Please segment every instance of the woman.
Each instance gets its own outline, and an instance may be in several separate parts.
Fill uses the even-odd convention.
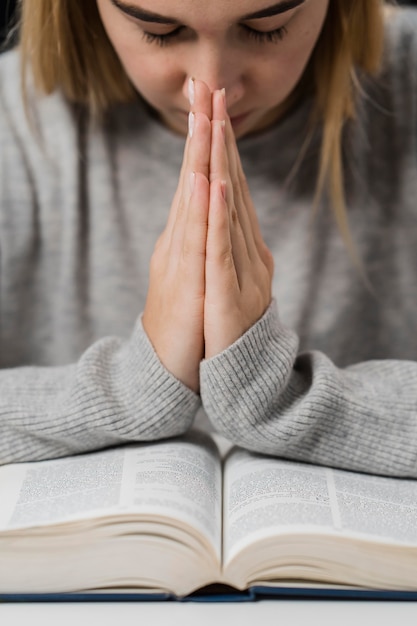
[[[0,72],[1,307],[0,458],[2,463],[70,454],[133,440],[144,441],[181,434],[189,428],[201,403],[215,429],[236,444],[273,455],[394,476],[417,476],[417,336],[415,332],[417,280],[417,234],[416,223],[417,12],[388,9],[381,0],[243,0],[202,2],[193,0],[92,0],[88,1],[22,0],[21,47],[2,57]],[[23,95],[17,76],[23,71]]]

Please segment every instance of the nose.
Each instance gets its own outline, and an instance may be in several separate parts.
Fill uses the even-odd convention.
[[[188,81],[191,76],[206,83],[211,91],[219,89],[225,88],[226,92],[227,106],[229,109],[241,99],[244,93],[244,88],[245,72],[241,59],[225,46],[211,42],[204,44],[202,42],[194,52],[187,67],[184,78],[183,91],[185,97],[188,97]]]

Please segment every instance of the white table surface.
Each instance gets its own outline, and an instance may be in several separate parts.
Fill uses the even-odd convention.
[[[249,603],[208,604],[154,603],[48,603],[5,604],[0,605],[0,626],[88,626],[147,626],[153,624],[175,626],[257,626],[277,624],[284,626],[377,626],[417,625],[417,602],[333,601],[280,600]]]

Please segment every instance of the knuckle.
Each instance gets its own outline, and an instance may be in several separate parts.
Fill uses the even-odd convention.
[[[162,257],[159,250],[155,249],[151,257],[150,262],[150,273],[152,274],[156,274],[160,272],[161,271],[162,261]]]
[[[249,195],[250,191],[247,179],[246,178],[242,172],[241,171],[239,178],[239,186],[243,194],[248,195]]]
[[[185,264],[186,268],[187,267],[190,260],[194,257],[196,253],[195,246],[189,240],[185,240],[183,244],[181,252],[181,256],[182,260]]]
[[[235,206],[232,206],[230,213],[230,216],[232,224],[235,226],[239,223],[238,213]]]
[[[236,199],[236,201],[242,201],[242,190],[239,181],[236,181],[236,179],[234,179],[232,185],[233,195],[233,199]]]
[[[181,251],[180,265],[181,263],[181,270],[186,277],[193,275],[197,268],[204,262],[205,258],[205,250],[198,246],[190,242],[185,242]]]
[[[165,246],[165,242],[166,238],[165,233],[162,233],[158,238],[156,242],[154,247],[154,251],[152,257],[156,255],[161,253]]]
[[[232,252],[232,251],[229,247],[219,251],[218,257],[217,261],[222,268],[226,271],[228,272],[232,269],[234,269],[234,260]]]
[[[264,244],[263,255],[263,259],[269,275],[272,276],[274,272],[275,264],[274,258],[271,252],[268,247]]]

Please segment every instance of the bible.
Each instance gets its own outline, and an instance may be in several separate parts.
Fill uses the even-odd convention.
[[[134,444],[59,459],[0,467],[0,598],[41,594],[78,594],[86,597],[136,593],[136,597],[182,599],[217,589],[245,594],[254,588],[272,596],[279,590],[289,592],[332,590],[415,592],[417,588],[417,481],[373,476],[276,459],[233,447],[223,459],[214,441],[208,434],[192,430],[186,437],[154,443]]]

